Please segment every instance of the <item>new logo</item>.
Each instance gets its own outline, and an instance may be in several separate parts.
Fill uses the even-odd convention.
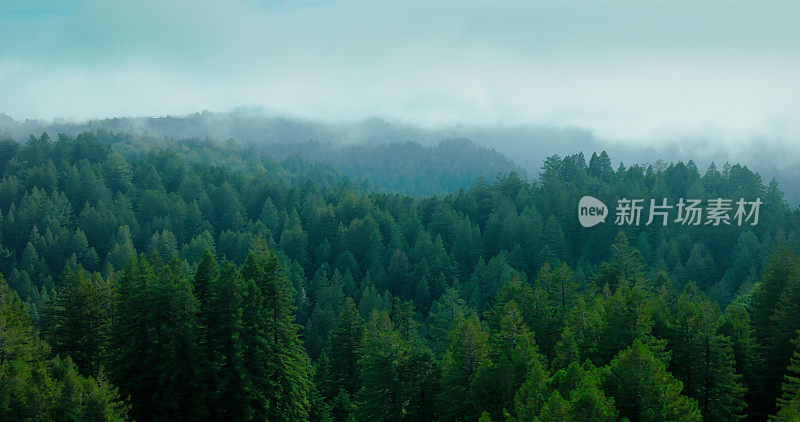
[[[578,218],[582,227],[592,227],[602,222],[604,222],[608,214],[608,209],[603,202],[591,196],[584,196],[579,200],[578,213]]]

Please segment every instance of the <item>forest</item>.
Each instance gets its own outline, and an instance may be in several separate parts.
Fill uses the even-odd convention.
[[[277,158],[248,144],[195,138],[155,138],[140,134],[99,130],[52,138],[46,133],[23,140],[0,135],[0,420],[66,420],[475,421],[797,421],[800,416],[800,210],[790,208],[775,179],[768,182],[742,164],[714,163],[701,170],[693,161],[613,166],[606,151],[548,156],[535,180],[516,173],[502,157],[454,140],[432,148],[379,146],[355,150],[370,165],[355,179],[333,165],[293,153]],[[661,225],[580,227],[576,216],[578,200],[587,194],[613,205],[619,198],[762,198],[758,225]],[[408,163],[424,163],[403,173],[384,162],[399,150]],[[462,149],[463,168],[441,169],[436,165]],[[343,153],[334,159],[346,167],[349,157]]]

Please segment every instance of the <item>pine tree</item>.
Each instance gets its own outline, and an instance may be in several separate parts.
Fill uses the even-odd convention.
[[[744,418],[743,412],[746,405],[744,401],[745,389],[742,385],[741,380],[742,376],[736,372],[732,346],[729,338],[717,333],[719,317],[716,308],[709,302],[705,300],[700,310],[700,326],[699,333],[700,354],[691,360],[700,360],[702,369],[698,377],[700,386],[697,397],[704,419],[711,420],[735,420]]]
[[[473,382],[479,367],[488,363],[488,334],[482,326],[476,314],[473,313],[466,317],[460,316],[454,321],[448,340],[448,347],[441,361],[442,378],[441,382],[440,413],[443,418],[453,420],[477,417],[482,411],[473,400],[476,395]],[[470,398],[466,403],[464,398]]]
[[[566,368],[559,371],[551,377],[551,382],[557,389],[563,398],[567,399],[569,403],[569,413],[571,420],[616,421],[616,410],[614,406],[614,399],[606,397],[602,389],[599,371],[588,359],[581,366],[575,360]]]
[[[98,420],[119,422],[128,420],[127,414],[130,406],[120,400],[117,389],[107,381],[101,372],[96,378],[92,377],[85,378],[79,375],[77,368],[69,357],[64,358],[56,357],[53,362],[50,374],[54,388],[52,395],[54,399],[50,416],[51,420],[64,420],[91,421]]]
[[[83,268],[77,270],[67,269],[63,278],[63,284],[50,299],[50,304],[44,308],[44,337],[52,347],[53,353],[63,356],[70,356],[80,372],[96,376],[107,351],[110,291],[105,282],[96,274],[89,279]]]
[[[137,419],[191,420],[205,417],[205,389],[202,375],[201,330],[197,316],[199,305],[180,261],[175,259],[165,266],[156,255],[150,263],[143,256],[129,262],[120,278],[114,308],[110,347],[112,377],[119,385],[122,393],[131,396],[133,402],[132,413]]]
[[[436,399],[438,392],[438,366],[433,353],[418,336],[414,335],[410,340],[405,340],[401,355],[399,367],[399,377],[401,385],[401,395],[404,405],[403,409],[404,419],[411,420],[434,420],[436,413]]]
[[[730,338],[721,334],[719,309],[706,298],[690,283],[676,303],[672,324],[673,330],[668,340],[672,354],[671,372],[684,384],[684,394],[697,400],[704,418],[714,420],[736,420],[744,417],[744,397],[746,389],[742,384],[742,376],[737,372],[732,343]]]
[[[550,397],[545,403],[540,413],[538,420],[557,422],[565,422],[574,420],[572,417],[572,411],[570,403],[561,396],[558,390],[554,390]]]
[[[573,277],[574,272],[563,262],[557,267],[551,269],[548,263],[543,266],[539,273],[537,280],[540,286],[548,293],[548,297],[550,304],[556,311],[558,322],[560,324],[565,316],[567,310],[573,303],[578,286]]]
[[[540,362],[536,362],[533,367],[526,375],[526,379],[514,395],[513,409],[503,409],[505,419],[512,422],[521,422],[534,420],[539,414],[545,402],[550,394],[550,389],[548,386],[548,373],[546,367]]]
[[[681,394],[682,384],[667,372],[665,364],[659,359],[640,340],[635,340],[630,347],[620,352],[610,363],[604,384],[606,392],[613,397],[621,417],[626,417],[633,422],[640,421],[700,421],[702,417],[695,401]]]
[[[117,231],[117,233],[112,242],[111,248],[105,258],[106,265],[110,265],[116,270],[121,270],[130,259],[135,256],[136,252],[131,237],[129,226],[120,226]]]
[[[401,389],[398,362],[402,346],[402,340],[395,330],[388,313],[374,311],[365,328],[364,335],[362,357],[359,362],[359,370],[362,387],[358,394],[358,406],[356,414],[358,420],[400,420],[402,413]]]
[[[111,379],[120,389],[121,395],[131,397],[132,403],[131,415],[137,419],[152,419],[152,408],[151,395],[157,390],[159,374],[155,368],[159,367],[158,351],[153,344],[153,337],[156,332],[152,310],[162,306],[166,308],[165,304],[155,301],[152,296],[155,280],[155,271],[143,255],[131,260],[126,266],[119,279],[113,306],[111,333],[109,345],[109,367]]]
[[[283,275],[280,264],[274,254],[266,249],[263,241],[256,243],[255,248],[248,256],[242,269],[242,275],[248,290],[243,323],[247,330],[254,330],[253,343],[244,343],[258,345],[256,350],[246,350],[245,354],[250,362],[246,370],[254,370],[266,378],[257,381],[254,386],[258,391],[259,402],[254,416],[259,419],[264,416],[269,420],[305,420],[308,414],[311,377],[311,366],[298,334],[299,328],[293,318],[294,303],[290,281]]]
[[[414,302],[415,304],[423,315],[427,315],[430,308],[430,293],[428,283],[424,275],[419,281],[416,286],[414,297]]]
[[[339,315],[329,336],[329,341],[326,350],[328,361],[323,370],[324,381],[321,390],[328,398],[333,398],[342,390],[351,396],[360,388],[360,383],[358,371],[358,362],[361,356],[361,345],[363,333],[363,322],[353,300],[348,297],[342,306]]]
[[[430,340],[431,347],[437,356],[443,354],[447,344],[447,337],[454,321],[460,316],[464,316],[467,310],[466,302],[460,296],[456,289],[451,288],[446,290],[438,300],[434,302],[429,313],[427,334]]]
[[[343,290],[344,285],[342,275],[335,269],[333,275],[329,277],[326,271],[319,271],[310,284],[309,289],[314,292],[315,303],[312,311],[308,318],[303,335],[306,347],[312,360],[318,358],[326,344],[329,333],[332,328],[345,296]]]
[[[226,336],[237,335],[238,332],[219,333],[220,327],[231,328],[225,324],[231,316],[232,310],[225,310],[220,314],[218,309],[212,309],[212,305],[216,305],[214,295],[219,283],[220,271],[216,261],[210,252],[206,250],[198,264],[191,282],[191,290],[196,301],[197,310],[194,316],[196,322],[189,325],[198,327],[195,333],[187,333],[187,336],[195,336],[196,345],[192,345],[192,353],[196,353],[195,359],[198,381],[203,387],[199,395],[208,402],[205,403],[211,411],[208,416],[215,416],[214,411],[222,409],[234,403],[216,403],[220,389],[210,387],[230,375],[218,372],[217,368],[225,358],[220,350],[223,340]],[[187,296],[187,310],[192,310],[195,305]],[[212,334],[219,337],[212,339],[208,338]],[[186,290],[185,286],[179,286],[179,290]]]
[[[764,269],[762,279],[754,288],[752,294],[752,304],[750,310],[752,325],[760,347],[759,352],[764,359],[763,364],[757,372],[762,382],[760,391],[756,391],[752,403],[755,412],[760,415],[775,414],[775,398],[779,395],[783,372],[790,359],[792,350],[790,343],[792,332],[780,332],[775,321],[779,311],[787,310],[797,307],[797,304],[785,303],[780,299],[790,280],[797,279],[800,273],[800,261],[789,248],[784,247],[777,250]],[[789,324],[782,317],[781,329],[785,329]],[[788,309],[782,306],[787,305]]]
[[[474,390],[477,394],[472,400],[476,401],[478,406],[489,413],[495,419],[501,419],[503,415],[503,409],[510,409],[513,404],[514,395],[525,380],[527,374],[532,370],[535,365],[539,365],[545,359],[537,352],[533,335],[523,321],[516,302],[512,300],[505,304],[500,319],[499,327],[491,333],[488,357],[478,369],[474,381]]]
[[[758,415],[756,407],[752,405],[758,396],[759,391],[763,391],[762,382],[756,371],[763,367],[763,358],[758,351],[759,346],[755,338],[755,334],[750,321],[750,316],[744,305],[737,301],[729,305],[725,311],[725,320],[720,329],[721,334],[730,337],[733,354],[735,361],[735,371],[742,375],[743,385],[746,389],[745,402],[749,404],[746,409],[748,416],[752,419],[761,419],[764,415]]]
[[[46,359],[49,352],[47,344],[38,337],[18,296],[0,275],[0,381],[0,420],[95,420],[122,421],[127,419],[128,406],[120,399],[116,388],[107,382],[101,372],[97,378],[81,376],[69,357]]]
[[[785,371],[784,380],[781,390],[781,394],[777,401],[777,406],[779,410],[778,415],[778,419],[782,417],[786,418],[789,413],[793,412],[800,415],[797,397],[800,393],[800,330],[797,330],[796,337],[793,341],[795,350],[788,366]]]
[[[159,333],[159,345],[162,350],[158,357],[159,366],[153,368],[159,372],[159,389],[153,392],[153,399],[157,406],[157,417],[167,420],[181,420],[190,421],[204,419],[207,414],[206,403],[208,392],[204,382],[203,366],[204,362],[202,346],[202,332],[198,317],[200,305],[194,294],[190,281],[183,273],[180,261],[174,259],[157,274],[165,296],[165,309],[159,319],[164,318],[156,328]]]
[[[655,344],[659,343],[652,337],[654,305],[655,299],[652,291],[643,279],[631,284],[624,276],[613,294],[603,294],[604,298],[599,300],[602,307],[602,323],[600,327],[600,338],[597,346],[598,350],[596,362],[605,363],[621,350],[631,345],[633,341],[637,339],[648,344],[655,351],[661,352]]]
[[[46,387],[36,382],[36,377],[44,377],[44,369],[40,362],[49,351],[47,344],[40,340],[23,308],[23,303],[0,274],[0,335],[0,379],[4,380],[0,384],[0,416],[9,420],[38,417],[40,411],[34,407],[39,401],[44,400],[42,387]]]
[[[644,276],[644,268],[640,252],[629,245],[628,238],[621,230],[617,235],[612,246],[612,255],[610,261],[602,263],[598,272],[594,279],[596,286],[600,288],[606,285],[612,288],[616,287],[622,280],[635,281]]]
[[[219,271],[217,263],[210,251],[205,251],[198,265],[193,281],[193,289],[197,298],[200,302],[202,307],[204,303],[209,302],[209,290],[211,285],[218,276],[219,275]]]
[[[219,420],[246,420],[252,417],[254,413],[248,388],[254,384],[251,378],[257,374],[246,371],[245,365],[245,340],[246,332],[243,319],[246,287],[235,264],[227,262],[223,267],[218,277],[210,276],[210,283],[208,287],[207,304],[202,304],[205,311],[201,313],[206,331],[207,357],[209,368],[208,383],[217,384],[210,401],[211,418]]]
[[[791,400],[783,405],[778,413],[772,420],[776,422],[794,422],[800,419],[800,390],[791,398]]]
[[[555,369],[565,368],[572,362],[576,362],[580,361],[581,353],[576,336],[571,327],[566,327],[562,330],[561,337],[557,342],[554,348],[554,356],[552,366]]]

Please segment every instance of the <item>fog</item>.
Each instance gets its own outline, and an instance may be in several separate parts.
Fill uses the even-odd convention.
[[[445,138],[466,137],[504,152],[526,168],[536,169],[545,155],[609,149],[616,161],[695,159],[698,163],[740,161],[771,176],[783,176],[786,190],[798,190],[800,150],[792,145],[800,130],[800,100],[799,5],[792,1],[696,1],[644,2],[631,0],[554,2],[544,1],[473,2],[381,1],[155,1],[37,0],[4,2],[0,7],[4,41],[0,47],[0,113],[5,113],[6,130],[21,131],[112,117],[184,115],[210,109],[201,126],[191,128],[190,135],[247,138],[315,139],[342,142],[389,142],[407,139],[429,144]],[[313,122],[276,129],[275,122],[236,129],[227,112],[244,108],[270,119],[280,115],[287,122]],[[143,119],[130,119],[128,129],[160,132]],[[8,115],[18,121],[45,119],[25,125],[9,122]],[[264,130],[269,133],[247,134],[248,130]]]
[[[410,141],[425,145],[433,145],[446,139],[465,138],[477,144],[490,147],[505,155],[525,172],[530,179],[535,179],[545,158],[552,154],[565,155],[583,152],[587,159],[594,152],[605,150],[610,154],[614,165],[651,164],[657,161],[694,161],[702,171],[713,161],[718,167],[726,163],[739,163],[759,172],[765,185],[773,178],[778,180],[787,200],[793,207],[800,204],[800,162],[796,145],[791,142],[756,137],[733,146],[710,137],[682,138],[661,142],[635,143],[599,137],[587,128],[545,125],[477,124],[443,124],[426,126],[398,120],[368,119],[332,123],[321,120],[289,118],[284,115],[275,115],[259,109],[239,109],[225,113],[205,112],[182,116],[119,118],[74,122],[65,119],[16,121],[0,113],[0,137],[6,132],[16,139],[23,140],[30,134],[48,133],[54,135],[60,133],[74,135],[87,130],[106,130],[138,133],[157,138],[175,139],[208,137],[220,141],[232,139],[245,144],[255,145],[280,158],[286,153],[307,151],[309,141],[338,146],[365,144],[398,143]]]
[[[5,42],[0,47],[0,110],[16,119],[60,117],[77,120],[118,116],[182,115],[202,110],[226,111],[239,106],[256,106],[278,114],[333,122],[374,117],[411,122],[427,126],[465,124],[578,126],[601,137],[633,143],[672,142],[701,137],[734,145],[755,138],[782,140],[793,138],[800,128],[795,115],[800,96],[800,61],[796,53],[800,30],[796,23],[800,6],[793,2],[687,1],[655,2],[627,1],[513,2],[341,1],[157,1],[127,2],[88,0],[65,2],[39,0],[2,3],[0,13]]]

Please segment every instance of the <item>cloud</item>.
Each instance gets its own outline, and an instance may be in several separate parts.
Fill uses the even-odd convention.
[[[219,1],[213,0],[164,2],[149,0],[138,2],[79,0],[72,2],[40,1],[0,6],[0,23],[8,37],[0,49],[0,110],[18,118],[65,117],[79,119],[124,115],[184,114],[204,109],[225,110],[238,106],[262,106],[276,113],[334,121],[376,116],[425,123],[585,125],[601,136],[623,139],[663,139],[706,134],[730,140],[755,136],[788,136],[798,133],[791,117],[798,106],[800,59],[793,53],[800,38],[800,26],[795,24],[800,8],[791,2],[696,1],[646,2],[632,0],[551,2],[547,1],[471,2],[441,1]]]

